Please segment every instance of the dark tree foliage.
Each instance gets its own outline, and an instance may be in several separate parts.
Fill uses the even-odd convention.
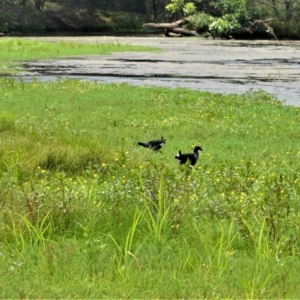
[[[93,31],[100,30],[141,29],[143,24],[149,22],[163,23],[168,22],[173,23],[185,17],[181,12],[171,13],[165,8],[173,0],[0,0],[0,31],[24,32],[50,30],[79,30]],[[195,4],[197,12],[194,16],[196,23],[212,33],[225,32],[231,32],[235,27],[248,28],[257,20],[268,20],[268,28],[274,28],[278,37],[285,37],[300,38],[300,0],[184,0],[184,3],[191,2]],[[200,16],[198,21],[195,19]],[[190,27],[187,29],[196,29]]]
[[[153,19],[156,21],[164,21],[164,20],[167,16],[165,6],[171,1],[167,0],[152,0],[152,1]]]

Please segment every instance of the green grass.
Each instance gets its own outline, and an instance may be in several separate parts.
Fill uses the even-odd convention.
[[[20,65],[21,61],[24,61],[40,59],[47,59],[61,57],[66,57],[78,55],[98,55],[109,54],[113,52],[138,51],[157,51],[157,48],[152,47],[129,45],[125,45],[117,43],[95,44],[85,44],[81,43],[60,41],[55,43],[35,41],[13,38],[4,38],[0,40],[0,74],[8,74],[15,73]]]
[[[0,298],[15,298],[202,298],[250,299],[257,298],[297,298],[300,293],[298,281],[300,245],[299,240],[299,164],[300,108],[285,106],[263,92],[249,92],[243,95],[225,95],[179,89],[135,87],[125,85],[102,85],[92,82],[67,80],[47,83],[35,82],[26,84],[9,79],[0,79],[0,249]],[[195,168],[179,166],[174,157],[178,150],[189,151],[198,143],[204,150]],[[137,146],[137,142],[163,136],[168,140],[161,154]]]

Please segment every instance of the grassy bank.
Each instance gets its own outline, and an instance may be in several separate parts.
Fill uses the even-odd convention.
[[[284,106],[263,92],[240,95],[225,95],[179,89],[133,87],[126,85],[101,85],[91,82],[65,80],[49,83],[34,82],[27,84],[3,78],[0,82],[0,206],[0,265],[0,297],[5,298],[250,298],[297,298],[300,293],[298,282],[299,264],[299,158],[300,108]],[[195,168],[179,166],[174,157],[178,150],[189,151],[199,143],[204,150]],[[161,153],[154,153],[138,146],[137,142],[163,136],[168,140]]]
[[[1,57],[0,55],[0,74],[2,75],[14,73],[20,68],[20,63],[23,61],[41,59],[47,59],[61,57],[68,57],[78,55],[98,55],[109,54],[113,52],[143,51],[155,51],[159,50],[153,47],[129,45],[125,45],[117,43],[99,44],[87,44],[61,41],[55,43],[34,41],[12,38],[4,38],[0,40]]]

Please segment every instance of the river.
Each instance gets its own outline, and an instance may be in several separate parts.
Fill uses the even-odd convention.
[[[211,40],[196,38],[137,37],[119,37],[106,36],[68,37],[30,37],[26,38],[52,42],[60,40],[87,43],[113,43],[154,46],[160,48],[161,52],[137,52],[115,53],[109,55],[63,58],[52,60],[44,60],[32,62],[23,62],[27,72],[21,76],[26,80],[30,80],[33,76],[42,81],[55,80],[58,76],[72,78],[83,78],[87,80],[93,80],[103,83],[126,83],[134,85],[161,86],[173,88],[178,87],[222,93],[243,93],[250,90],[263,90],[275,96],[288,105],[300,106],[300,41],[247,41],[225,40]]]

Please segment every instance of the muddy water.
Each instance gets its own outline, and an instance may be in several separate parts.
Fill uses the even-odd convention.
[[[154,46],[160,48],[162,52],[143,52],[115,53],[111,55],[59,59],[54,61],[40,61],[24,63],[26,70],[25,80],[29,80],[33,75],[42,80],[53,80],[58,77],[81,78],[103,82],[118,83],[125,82],[135,85],[178,87],[224,93],[243,93],[251,89],[256,90],[262,89],[290,105],[300,106],[300,42],[277,41],[234,41],[212,40],[193,38],[182,39],[178,38],[150,37],[110,37],[100,36],[98,37],[39,37],[38,40],[54,41],[59,40],[76,41],[84,43],[113,43]]]

